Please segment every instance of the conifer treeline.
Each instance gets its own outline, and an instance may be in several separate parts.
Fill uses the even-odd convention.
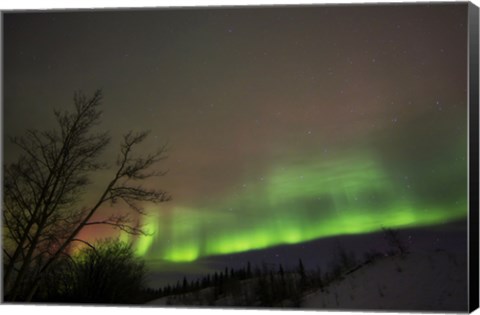
[[[244,267],[237,269],[225,267],[224,271],[216,271],[200,278],[189,280],[185,277],[174,285],[168,285],[158,289],[145,289],[144,294],[145,302],[160,298],[167,297],[166,305],[214,305],[235,306],[300,307],[305,293],[317,290],[327,290],[327,286],[335,281],[340,280],[366,265],[374,263],[378,259],[385,256],[404,255],[408,254],[408,248],[403,242],[397,233],[383,233],[391,248],[385,252],[371,250],[365,253],[363,259],[358,260],[352,252],[348,252],[339,243],[332,257],[326,273],[319,268],[307,270],[300,258],[296,267],[288,270],[280,264],[263,264],[253,267],[249,261]]]
[[[228,294],[242,294],[240,291],[241,282],[252,280],[252,295],[258,300],[259,306],[271,306],[285,299],[289,298],[297,301],[298,304],[302,292],[310,288],[322,286],[322,274],[319,267],[314,271],[306,272],[302,259],[299,259],[297,267],[287,271],[282,264],[269,264],[263,263],[254,267],[248,262],[244,267],[236,269],[226,267],[224,270],[208,274],[200,278],[190,280],[185,277],[174,285],[170,284],[158,289],[146,289],[146,293],[151,299],[155,299],[168,296],[180,296],[199,291],[208,288],[212,288],[213,296],[213,301]]]

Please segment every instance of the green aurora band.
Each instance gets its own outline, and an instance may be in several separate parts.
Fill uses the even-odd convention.
[[[215,207],[176,207],[169,213],[169,217],[159,209],[150,209],[151,215],[146,217],[144,223],[150,235],[139,238],[135,241],[137,254],[147,259],[157,259],[175,262],[190,262],[206,256],[236,253],[270,247],[283,244],[295,244],[316,239],[340,235],[370,233],[378,231],[384,227],[401,228],[435,225],[466,217],[467,211],[467,194],[460,195],[447,202],[443,201],[435,203],[420,200],[409,188],[393,180],[372,157],[367,155],[359,156],[352,155],[347,158],[340,158],[316,161],[304,161],[273,168],[270,175],[242,186],[242,191],[236,191],[226,198],[216,202]],[[440,176],[448,176],[463,171],[458,167]]]

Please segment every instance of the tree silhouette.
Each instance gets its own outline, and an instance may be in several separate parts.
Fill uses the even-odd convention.
[[[408,252],[408,247],[403,241],[400,236],[398,231],[390,228],[383,228],[384,237],[389,244],[392,247],[397,249],[399,253],[403,256],[407,254]]]
[[[71,259],[60,259],[56,261],[56,267],[49,270],[42,279],[41,288],[53,291],[45,298],[51,302],[98,303],[120,303],[127,304],[138,303],[144,284],[145,269],[144,262],[135,256],[131,245],[117,240],[108,239],[94,243],[94,247],[85,246]]]
[[[306,278],[305,269],[303,263],[301,259],[299,259],[298,272],[299,274],[302,279]]]
[[[92,246],[86,242],[77,238],[80,231],[86,226],[99,224],[108,225],[131,234],[145,234],[141,226],[135,223],[129,212],[117,213],[98,220],[93,220],[94,215],[104,204],[122,202],[137,214],[145,214],[142,208],[142,202],[161,202],[169,200],[170,196],[164,191],[144,188],[140,182],[154,176],[162,176],[164,172],[151,171],[151,167],[165,158],[165,145],[155,152],[141,156],[135,156],[134,151],[138,145],[144,141],[149,132],[132,133],[131,131],[124,135],[110,181],[106,185],[92,204],[81,205],[82,195],[90,185],[89,176],[95,171],[107,169],[108,165],[99,162],[99,157],[110,141],[109,133],[98,133],[93,130],[101,121],[102,112],[99,108],[102,98],[102,91],[97,91],[89,98],[82,93],[76,93],[74,97],[74,110],[70,112],[54,111],[56,122],[56,128],[44,131],[34,130],[27,130],[24,136],[11,138],[12,142],[21,150],[21,155],[16,162],[4,166],[4,193],[3,210],[4,240],[3,244],[4,268],[4,299],[9,301],[30,300],[37,289],[42,276],[61,255],[67,254],[72,243],[77,241]]]
[[[300,281],[299,286],[300,284],[300,290],[302,290],[306,289],[307,285],[307,278],[304,265],[303,264],[302,259],[299,259],[298,272],[300,276]]]

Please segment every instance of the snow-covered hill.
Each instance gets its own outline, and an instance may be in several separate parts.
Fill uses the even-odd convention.
[[[408,310],[441,311],[467,311],[467,264],[466,257],[441,250],[431,252],[414,252],[404,256],[399,255],[378,257],[372,262],[360,265],[339,277],[323,288],[304,292],[299,301],[301,308],[316,309]],[[182,295],[165,297],[150,302],[151,305],[166,305],[241,306],[245,308],[245,304],[239,304],[239,301],[249,300],[248,306],[256,307],[260,306],[255,283],[257,279],[249,279],[239,283],[232,293],[214,297],[214,288],[208,288]],[[277,304],[278,307],[293,307],[292,302],[286,300]]]
[[[355,309],[392,310],[467,311],[467,266],[466,257],[462,257],[442,251],[437,251],[433,253],[419,252],[410,254],[404,257],[399,256],[383,257],[365,266],[346,276],[342,279],[330,284],[327,288],[306,295],[303,300],[302,307],[317,309]]]

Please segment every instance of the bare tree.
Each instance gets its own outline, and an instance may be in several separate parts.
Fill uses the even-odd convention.
[[[84,240],[77,239],[79,233],[85,226],[100,224],[109,225],[131,234],[145,234],[141,226],[127,213],[119,213],[94,221],[93,217],[104,204],[123,202],[136,214],[145,214],[142,207],[143,202],[151,202],[155,203],[167,201],[171,198],[165,191],[145,188],[140,182],[152,177],[166,174],[152,170],[152,166],[165,158],[165,145],[155,152],[140,156],[134,156],[134,149],[148,136],[147,132],[134,133],[129,131],[123,138],[111,179],[92,205],[82,205],[82,195],[90,185],[89,174],[109,167],[99,162],[99,157],[111,140],[107,133],[95,133],[93,129],[99,124],[102,112],[99,108],[102,98],[102,91],[96,91],[92,97],[88,98],[82,93],[74,94],[74,112],[65,112],[55,111],[56,128],[48,131],[28,130],[24,136],[10,139],[21,149],[22,154],[16,162],[4,166],[3,236],[4,286],[4,298],[9,301],[30,300],[37,289],[41,277],[61,255],[68,254],[68,250],[72,243],[78,241],[90,245]]]
[[[398,231],[390,228],[383,228],[384,237],[390,246],[398,250],[399,254],[403,256],[407,254],[408,252],[408,247],[404,242],[400,236]]]

